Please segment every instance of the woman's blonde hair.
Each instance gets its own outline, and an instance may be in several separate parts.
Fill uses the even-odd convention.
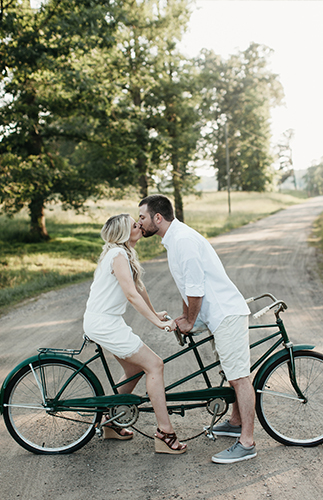
[[[129,214],[119,214],[109,218],[104,225],[101,231],[101,236],[105,243],[97,265],[99,265],[104,257],[111,248],[120,247],[124,248],[127,254],[132,272],[135,285],[140,289],[144,288],[141,279],[143,271],[138,259],[137,252],[130,246],[129,242],[131,231],[131,225],[132,223]]]

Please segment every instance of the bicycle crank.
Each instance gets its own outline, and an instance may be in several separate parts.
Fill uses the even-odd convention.
[[[133,425],[137,420],[139,415],[139,411],[136,405],[118,405],[109,409],[110,419],[114,424],[120,427],[124,428]]]

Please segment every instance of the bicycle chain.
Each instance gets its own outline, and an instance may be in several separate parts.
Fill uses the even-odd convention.
[[[97,425],[92,422],[81,421],[76,419],[61,416],[57,415],[51,415],[65,420],[67,420],[72,421],[78,423],[86,424],[96,426],[94,425]],[[204,429],[203,431],[194,436],[193,436],[189,438],[182,438],[182,441],[186,442],[197,438],[205,434],[205,433]],[[147,434],[142,431],[141,431],[132,425],[131,428],[140,434],[150,439],[154,439],[154,437]],[[218,419],[215,423],[217,423]]]
[[[203,430],[203,431],[194,436],[193,436],[189,438],[181,438],[182,441],[185,442],[195,439],[205,434],[205,430]],[[150,439],[154,439],[154,437],[150,436],[143,432],[138,429],[132,425],[131,428],[133,429],[140,434]],[[214,425],[220,420],[221,416],[214,422]]]
[[[147,434],[141,431],[133,426],[130,427],[140,434],[150,439],[154,439],[154,437]],[[200,436],[205,433],[204,429],[203,431],[196,435],[192,437],[188,438],[181,438],[182,441],[189,441],[194,439]]]

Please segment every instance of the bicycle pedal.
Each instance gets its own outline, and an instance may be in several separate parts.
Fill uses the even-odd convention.
[[[95,432],[98,437],[101,438],[103,435],[102,427],[101,427],[97,425],[95,429]]]

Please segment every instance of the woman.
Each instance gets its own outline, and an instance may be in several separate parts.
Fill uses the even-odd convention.
[[[142,235],[139,225],[127,213],[110,217],[101,230],[101,236],[105,243],[94,277],[84,317],[84,331],[89,338],[111,352],[124,369],[122,381],[143,370],[146,375],[146,388],[156,416],[158,427],[155,436],[155,451],[159,453],[180,454],[186,452],[186,445],[179,443],[169,420],[166,404],[163,375],[163,361],[147,346],[140,339],[125,322],[122,316],[126,310],[127,300],[131,303],[137,311],[157,327],[163,329],[167,326],[173,331],[176,326],[175,321],[164,321],[165,311],[156,313],[150,301],[145,288],[141,280],[141,268],[134,248],[136,243]],[[130,439],[134,436],[132,431],[121,429],[116,426],[104,426],[105,438]],[[120,393],[131,393],[139,380],[138,378],[118,388]]]

